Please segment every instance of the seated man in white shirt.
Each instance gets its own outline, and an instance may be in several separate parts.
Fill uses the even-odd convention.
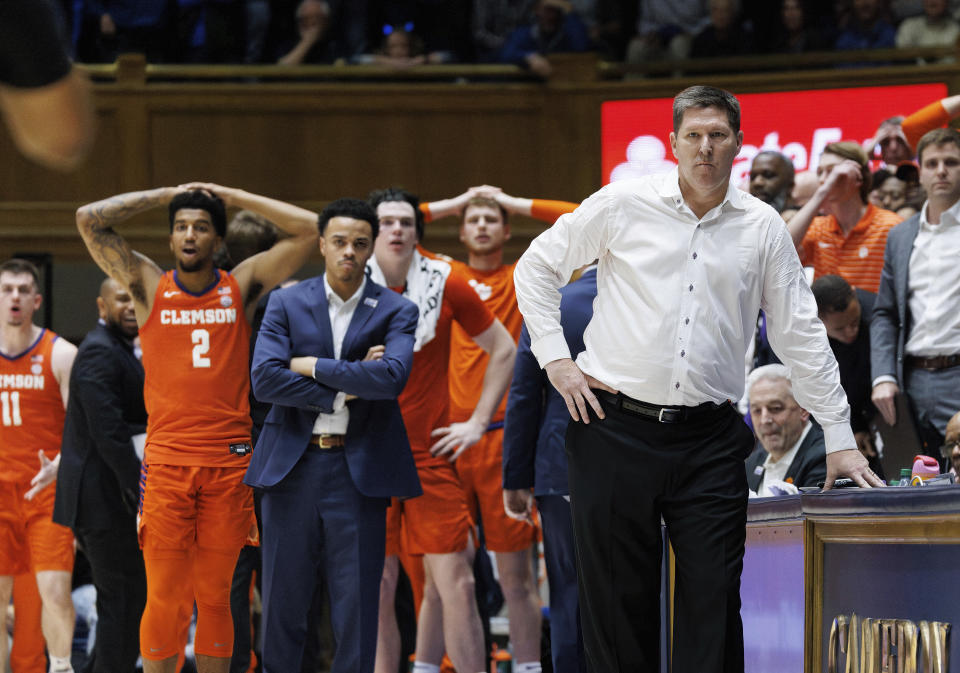
[[[745,462],[749,489],[761,496],[777,495],[768,488],[774,482],[788,482],[798,487],[815,486],[824,481],[826,476],[826,460],[824,436],[821,427],[810,421],[810,414],[798,405],[793,396],[788,370],[784,365],[773,364],[760,367],[751,372],[746,385],[751,417],[758,445]]]

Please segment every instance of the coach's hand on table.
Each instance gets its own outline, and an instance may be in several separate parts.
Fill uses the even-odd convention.
[[[49,460],[43,450],[38,450],[38,456],[40,464],[40,469],[36,475],[30,480],[31,488],[24,495],[25,500],[32,500],[37,494],[56,480],[60,461],[60,457],[59,453],[53,461]]]
[[[503,489],[503,500],[505,512],[509,518],[535,525],[532,517],[533,501],[533,495],[530,489]]]
[[[430,447],[430,451],[433,456],[444,456],[449,455],[449,461],[453,462],[468,448],[480,440],[487,428],[487,424],[472,419],[463,422],[453,423],[446,427],[438,428],[432,432],[431,436],[440,438]]]
[[[825,491],[831,489],[835,480],[844,477],[849,477],[862,488],[879,487],[885,486],[884,482],[870,469],[867,460],[858,449],[847,449],[826,454],[827,471],[824,488]]]
[[[590,388],[601,389],[616,394],[618,391],[582,372],[572,359],[566,358],[550,362],[544,368],[551,383],[562,397],[573,420],[578,421],[582,419],[584,423],[589,423],[589,416],[587,412],[587,405],[591,406],[599,419],[604,419],[605,415],[599,401],[593,393]]]

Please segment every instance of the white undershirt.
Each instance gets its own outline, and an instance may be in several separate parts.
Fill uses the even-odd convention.
[[[340,360],[342,344],[356,308],[363,294],[366,282],[365,278],[356,292],[344,302],[330,286],[324,274],[323,281],[324,289],[328,304],[328,311],[333,339],[334,351],[334,357]],[[346,434],[349,421],[349,410],[345,403],[345,393],[339,391],[335,398],[333,406],[334,412],[329,414],[322,413],[318,415],[313,428],[313,434]]]
[[[908,298],[910,313],[910,329],[904,349],[907,355],[925,357],[960,354],[960,200],[941,215],[939,224],[933,225],[926,220],[928,204],[922,208],[919,229],[909,261],[908,286]]]

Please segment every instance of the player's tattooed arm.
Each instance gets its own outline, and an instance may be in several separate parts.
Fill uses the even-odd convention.
[[[139,213],[168,203],[178,190],[174,188],[159,188],[153,190],[125,193],[82,206],[77,210],[76,217],[78,229],[93,259],[104,272],[129,290],[139,308],[149,311],[154,290],[163,272],[153,261],[132,249],[126,240],[115,231],[113,226]]]

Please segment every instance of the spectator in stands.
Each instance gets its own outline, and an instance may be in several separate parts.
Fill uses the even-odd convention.
[[[177,11],[176,18],[176,59],[181,62],[190,63],[243,63],[245,52],[245,5],[235,0],[176,0]]]
[[[366,44],[366,13],[364,3],[338,2],[334,0],[301,0],[291,14],[295,19],[295,31],[281,19],[272,19],[272,40],[276,43],[275,47],[265,46],[265,53],[279,55],[276,62],[287,65],[343,63],[361,53]]]
[[[890,425],[896,422],[896,396],[906,392],[926,450],[931,455],[942,444],[948,420],[960,407],[960,388],[957,384],[960,358],[960,266],[955,261],[960,258],[960,144],[960,135],[954,129],[937,129],[925,135],[919,143],[920,181],[928,197],[920,213],[894,228],[887,243],[882,277],[871,327],[871,344],[873,385],[872,400]]]
[[[630,0],[572,0],[572,6],[587,27],[589,38],[603,59],[614,61],[623,61],[627,42],[632,37],[637,15],[637,4]]]
[[[694,37],[691,48],[691,58],[732,56],[753,53],[754,48],[752,27],[744,24],[741,19],[740,0],[709,0],[710,23]]]
[[[637,34],[628,45],[626,59],[630,63],[645,63],[653,60],[670,59],[686,59],[690,53],[693,37],[707,26],[710,20],[707,0],[640,0],[639,5],[639,18]]]
[[[832,47],[832,41],[825,35],[823,30],[814,29],[807,20],[806,11],[802,0],[782,0],[779,18],[780,25],[772,45],[772,51],[782,53],[796,53],[825,50]]]
[[[745,463],[748,487],[760,496],[773,495],[768,489],[772,482],[786,481],[798,487],[815,486],[826,479],[826,457],[823,430],[811,421],[809,413],[798,405],[793,395],[789,371],[784,365],[772,364],[755,369],[748,378],[747,392],[751,417],[758,444]]]
[[[324,0],[303,0],[297,8],[296,14],[299,39],[294,47],[278,59],[278,63],[282,65],[290,65],[331,63],[335,60],[334,47],[333,43],[330,39],[330,5]]]
[[[81,39],[88,38],[88,54],[99,62],[114,62],[120,53],[136,52],[145,54],[148,62],[157,63],[166,61],[169,32],[168,2],[164,0],[80,0],[74,3],[74,21],[77,27],[74,32],[76,48]]]
[[[422,41],[424,53],[448,52],[446,60],[473,61],[473,51],[471,25],[471,4],[465,0],[365,0],[369,5],[369,26],[375,28],[375,34],[371,36],[371,44],[379,43],[385,26],[396,28],[402,26],[409,32],[414,32]],[[350,4],[358,0],[338,0]],[[521,0],[520,4],[524,4],[530,0]]]
[[[853,0],[850,20],[837,37],[834,46],[839,50],[876,49],[893,47],[895,43],[895,28],[883,17],[881,0]]]
[[[820,158],[817,173],[820,185],[810,200],[789,220],[788,227],[802,262],[814,268],[815,278],[828,274],[842,275],[854,286],[874,292],[878,289],[887,234],[891,228],[903,219],[894,213],[868,204],[871,175],[866,155],[859,144],[851,142],[829,143]],[[825,215],[817,217],[821,208]]]
[[[876,206],[896,213],[905,220],[919,211],[909,200],[913,186],[904,178],[910,173],[900,169],[908,169],[910,165],[903,165],[895,172],[887,168],[882,168],[872,174],[872,187],[869,197],[870,203]]]
[[[354,63],[379,65],[399,69],[403,69],[425,64],[438,64],[448,62],[452,59],[452,54],[448,52],[437,52],[425,53],[422,39],[416,34],[412,32],[413,23],[402,26],[384,26],[384,38],[379,50],[373,54],[362,55],[353,59]]]
[[[816,191],[819,186],[819,181],[814,171],[808,170],[796,174],[794,178],[794,186],[791,192],[790,199],[790,206],[798,210],[804,206],[810,199]]]
[[[882,121],[873,137],[863,143],[863,147],[869,157],[874,157],[879,151],[879,156],[887,166],[895,167],[905,162],[911,162],[914,156],[912,144],[908,140],[901,125],[905,118],[901,115],[888,118]]]
[[[481,63],[498,61],[500,53],[507,39],[515,30],[528,23],[533,15],[535,0],[486,0],[473,3],[472,26],[472,35],[476,61]]]
[[[896,32],[895,44],[899,48],[930,47],[951,47],[956,45],[960,32],[960,24],[949,14],[947,0],[923,0],[923,15],[904,19]]]
[[[960,412],[958,412],[949,421],[946,428],[945,442],[942,448],[942,456],[947,459],[951,466],[949,471],[956,477],[960,474]]]
[[[586,51],[591,47],[585,26],[566,0],[538,0],[535,7],[534,22],[516,29],[508,38],[500,54],[500,61],[525,66],[541,77],[548,77],[552,72],[552,68],[546,56],[555,53]]]
[[[767,150],[759,153],[755,156],[751,165],[749,180],[749,192],[754,196],[769,204],[781,214],[787,206],[794,183],[795,169],[789,158],[777,151]]]
[[[870,399],[872,388],[870,374],[870,337],[869,326],[876,297],[874,293],[854,288],[840,276],[830,274],[817,279],[811,286],[818,308],[818,316],[824,324],[831,348],[837,360],[841,382],[851,408],[851,424],[858,447],[870,463],[872,469],[884,478],[876,449],[870,431],[870,423],[878,411]]]

